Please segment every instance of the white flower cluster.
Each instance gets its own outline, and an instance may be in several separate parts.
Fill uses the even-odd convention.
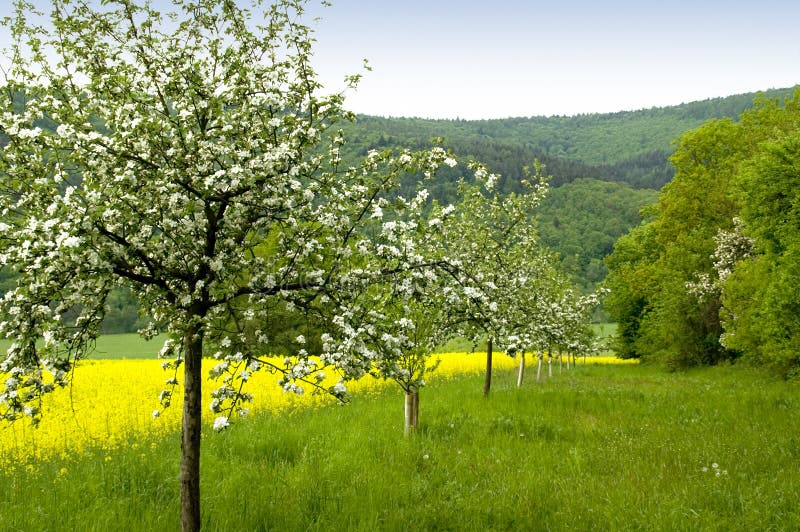
[[[713,263],[719,279],[722,283],[731,274],[736,263],[752,255],[755,251],[755,240],[746,235],[744,223],[740,218],[736,217],[733,220],[733,228],[731,231],[719,230],[714,239],[716,244],[716,248],[712,256]]]

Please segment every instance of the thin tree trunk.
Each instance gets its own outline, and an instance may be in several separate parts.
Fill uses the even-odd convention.
[[[563,373],[563,353],[560,353],[560,351],[558,355],[559,359],[559,373]]]
[[[543,354],[540,352],[538,355],[537,377],[537,382],[541,381],[541,376],[543,360]]]
[[[518,372],[517,387],[521,387],[525,371],[526,361],[524,350],[520,356],[519,367]]]
[[[408,436],[416,432],[418,428],[419,400],[419,395],[418,390],[412,388],[406,391],[405,398],[405,413],[404,434]]]
[[[567,359],[567,370],[569,371],[571,368],[571,360],[572,354],[568,352]]]
[[[552,364],[553,359],[552,352],[551,350],[548,350],[548,377],[551,378],[553,377]]]
[[[487,343],[486,366],[485,378],[483,390],[483,394],[485,398],[488,398],[491,386],[492,374],[492,355],[493,341],[491,337],[489,337]]]
[[[200,466],[202,375],[202,333],[196,325],[188,330],[184,337],[184,400],[182,426],[180,481],[181,528],[183,532],[195,532],[200,530]]]

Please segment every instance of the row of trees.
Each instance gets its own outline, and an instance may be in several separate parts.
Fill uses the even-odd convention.
[[[532,213],[547,188],[536,168],[520,194],[501,195],[496,187],[499,176],[474,163],[470,183],[461,182],[459,204],[446,206],[432,200],[425,187],[440,168],[456,168],[457,162],[445,149],[369,151],[358,163],[344,164],[341,153],[347,143],[339,124],[354,117],[343,109],[343,94],[324,94],[312,68],[312,32],[303,22],[304,0],[280,0],[271,5],[254,0],[247,10],[230,0],[175,0],[173,12],[161,14],[149,2],[110,0],[97,7],[90,3],[52,0],[51,24],[36,25],[27,1],[15,1],[15,16],[5,21],[13,36],[0,104],[0,127],[5,138],[0,157],[0,265],[14,274],[13,285],[0,301],[0,335],[13,341],[0,366],[6,376],[0,399],[4,419],[40,418],[42,397],[68,382],[76,362],[87,355],[100,331],[114,290],[128,290],[150,321],[141,333],[149,338],[165,330],[169,336],[160,353],[175,372],[160,395],[164,408],[182,384],[181,523],[184,530],[200,529],[201,360],[213,355],[220,384],[212,393],[216,429],[223,429],[250,398],[245,385],[254,371],[276,372],[285,391],[300,393],[310,387],[344,399],[347,381],[371,373],[397,382],[407,392],[408,428],[415,427],[419,389],[431,367],[428,353],[451,335],[487,336],[490,344],[510,351],[537,348],[586,348],[585,322],[592,299],[579,296],[538,245]],[[273,341],[267,324],[289,313],[326,332],[315,338],[297,335],[283,365],[266,357]],[[338,383],[323,388],[325,370],[340,375]]]
[[[800,365],[797,280],[798,226],[798,135],[800,131],[800,93],[782,100],[757,99],[755,108],[742,114],[739,120],[714,120],[683,136],[672,159],[676,169],[675,179],[662,190],[657,203],[644,223],[619,240],[608,260],[610,295],[605,305],[619,325],[618,349],[623,356],[658,360],[674,367],[698,364],[713,364],[742,357],[771,366],[784,376],[796,373]]]

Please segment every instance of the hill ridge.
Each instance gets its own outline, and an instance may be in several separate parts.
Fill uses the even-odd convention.
[[[372,115],[358,115],[356,123],[347,128],[351,150],[360,153],[371,147],[408,147],[414,149],[429,145],[433,137],[444,137],[446,146],[459,155],[474,158],[485,162],[513,183],[522,177],[522,168],[537,159],[549,164],[548,172],[554,176],[553,184],[557,186],[581,178],[594,178],[606,181],[623,181],[637,188],[658,189],[673,177],[667,161],[675,140],[682,134],[709,120],[728,117],[734,119],[753,105],[756,98],[783,99],[799,87],[795,86],[707,99],[678,105],[629,111],[562,116],[472,120],[380,117]],[[497,151],[506,151],[501,158]]]

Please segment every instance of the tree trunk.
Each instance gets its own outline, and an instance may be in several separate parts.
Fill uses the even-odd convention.
[[[517,387],[521,387],[524,375],[526,361],[524,352],[522,352],[520,356],[517,383]]]
[[[548,354],[548,377],[551,378],[553,377],[552,363],[553,359],[552,353],[549,349]]]
[[[572,354],[568,352],[567,359],[567,370],[569,371],[571,368],[571,360]]]
[[[492,372],[492,352],[493,344],[492,339],[493,338],[489,337],[487,343],[486,366],[485,378],[483,390],[483,394],[485,398],[488,398],[491,386]]]
[[[405,398],[405,413],[404,434],[407,436],[416,432],[418,428],[419,398],[418,390],[412,388],[406,391]]]
[[[538,356],[537,377],[537,382],[541,381],[541,377],[543,358],[543,354],[539,352]]]
[[[195,532],[200,530],[200,465],[202,377],[202,333],[196,325],[184,335],[184,400],[182,426],[180,481],[181,528],[183,532]]]
[[[559,373],[563,373],[563,353],[559,353]]]

